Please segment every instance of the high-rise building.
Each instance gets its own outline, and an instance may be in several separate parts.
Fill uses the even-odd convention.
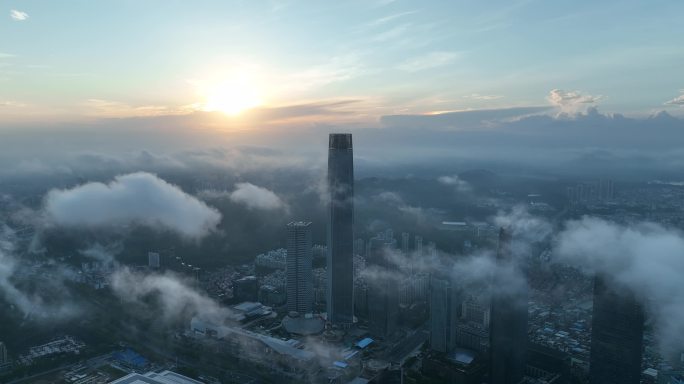
[[[643,345],[644,317],[643,308],[632,294],[608,285],[603,277],[597,276],[594,282],[594,295],[589,379],[591,384],[639,384],[641,376],[641,366]]]
[[[501,289],[492,297],[490,321],[490,384],[517,384],[523,379],[525,368],[525,360],[527,344],[528,294],[524,287],[511,287],[511,289]],[[501,227],[499,234],[499,243],[497,255],[497,263],[504,264],[514,262],[511,253],[511,235]],[[500,286],[500,282],[494,280],[493,285]]]
[[[6,364],[8,361],[8,356],[6,347],[4,343],[0,341],[0,365]]]
[[[489,305],[483,305],[482,301],[479,297],[475,297],[471,295],[462,302],[462,319],[466,322],[473,322],[485,328],[489,328],[491,315]]]
[[[380,236],[373,238],[369,240],[370,252],[370,256],[367,262],[371,270],[378,274],[367,281],[367,285],[369,332],[373,335],[379,337],[386,337],[394,333],[398,324],[399,312],[399,291],[398,282],[399,274],[397,268],[388,260],[388,252],[395,248],[397,242],[393,239],[388,237],[387,232],[384,237]]]
[[[155,269],[159,269],[160,267],[160,253],[156,252],[148,252],[148,264],[149,268]]]
[[[437,256],[437,252],[436,243],[432,241],[429,241],[427,247],[427,252],[428,256],[432,258],[436,258]]]
[[[295,311],[304,314],[312,312],[313,298],[312,253],[312,245],[311,222],[292,222],[287,225],[288,230],[287,245],[287,305],[288,311]]]
[[[363,238],[357,238],[354,242],[354,254],[357,255],[364,256],[365,254],[365,243]]]
[[[423,239],[421,236],[417,235],[416,234],[414,241],[414,249],[415,253],[419,256],[422,256],[423,250]]]
[[[328,214],[327,239],[328,248],[327,261],[327,312],[328,320],[334,324],[347,325],[352,324],[354,319],[353,306],[353,246],[354,234],[353,230],[354,212],[354,182],[352,134],[330,134],[329,139],[328,170],[329,210]]]
[[[406,232],[401,233],[401,245],[402,253],[407,256],[409,252],[409,248],[410,234]]]
[[[430,329],[430,348],[435,351],[445,353],[450,351],[454,348],[456,341],[458,319],[460,316],[460,302],[458,292],[452,281],[446,276],[442,277],[432,276],[430,280],[430,317],[429,321]]]

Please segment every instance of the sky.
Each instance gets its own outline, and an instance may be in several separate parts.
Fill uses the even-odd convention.
[[[551,106],[571,110],[578,105],[600,105],[601,111],[644,116],[663,110],[675,116],[684,115],[684,51],[682,47],[684,3],[677,1],[579,1],[567,2],[533,1],[432,1],[372,0],[333,2],[309,1],[236,1],[126,0],[108,1],[74,0],[63,1],[1,0],[0,5],[0,126],[21,122],[67,122],[102,118],[191,114],[200,111],[217,111],[232,119],[246,118],[252,109],[280,112],[285,108],[315,108],[317,113],[307,116],[321,121],[378,123],[383,115],[438,113],[469,110]]]

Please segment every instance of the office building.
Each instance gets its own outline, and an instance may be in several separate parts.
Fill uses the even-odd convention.
[[[369,332],[376,337],[386,337],[394,333],[398,324],[399,314],[399,300],[398,271],[388,258],[389,254],[396,246],[396,241],[392,238],[390,233],[386,233],[385,236],[378,236],[369,240],[370,256],[367,262],[370,270],[375,272],[377,275],[367,281],[367,285]]]
[[[636,384],[640,383],[643,345],[644,321],[643,309],[632,293],[609,285],[603,277],[597,276],[594,281],[594,295],[589,379],[591,384]]]
[[[403,232],[401,236],[401,245],[402,253],[407,256],[409,252],[409,248],[410,234],[406,232]]]
[[[417,235],[416,235],[414,239],[414,250],[417,256],[422,256],[423,250],[423,239],[421,236]]]
[[[516,287],[520,289],[499,289],[497,294],[492,297],[490,321],[490,384],[517,384],[523,379],[525,368],[525,359],[527,346],[528,294],[525,288]],[[514,262],[511,252],[511,235],[501,227],[499,234],[499,243],[497,255],[497,262],[503,265]],[[496,280],[492,283],[496,286],[501,286]]]
[[[458,292],[452,281],[447,276],[432,276],[430,280],[430,318],[429,322],[430,332],[430,348],[435,351],[445,353],[451,351],[454,347],[456,343],[456,339],[458,320],[460,316],[460,304]]]
[[[0,365],[6,364],[8,361],[8,356],[6,347],[4,343],[0,341]]]
[[[288,234],[287,241],[287,305],[288,311],[294,311],[303,314],[312,313],[313,297],[312,254],[312,245],[311,222],[292,222],[287,225]]]
[[[328,178],[329,204],[327,234],[328,253],[327,258],[327,313],[328,319],[332,324],[347,325],[352,324],[354,320],[353,306],[353,246],[354,234],[353,230],[354,212],[354,184],[352,134],[330,134],[329,139],[328,168]]]
[[[529,382],[537,383],[564,384],[568,382],[570,376],[571,358],[569,354],[553,348],[539,344],[530,342],[527,346],[525,376],[530,379]]]
[[[462,308],[462,317],[463,321],[476,323],[484,328],[489,328],[491,314],[489,306],[483,304],[481,298],[470,295],[467,299],[463,301]]]
[[[160,254],[157,252],[148,252],[148,267],[152,269],[159,269],[160,267]]]

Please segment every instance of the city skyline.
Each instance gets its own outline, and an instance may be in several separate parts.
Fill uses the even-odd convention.
[[[681,384],[684,380],[684,77],[681,70],[684,3],[664,0],[545,2],[541,0],[450,1],[356,0],[340,3],[305,0],[163,0],[71,1],[9,0],[0,4],[0,383],[111,384],[118,383],[239,384]]]

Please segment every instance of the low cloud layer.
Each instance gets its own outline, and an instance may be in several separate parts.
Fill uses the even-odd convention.
[[[107,184],[96,182],[87,183],[70,189],[50,191],[45,200],[45,210],[50,222],[60,226],[77,227],[110,227],[132,225],[143,225],[153,228],[161,228],[174,231],[183,236],[192,239],[202,238],[215,229],[221,219],[220,213],[194,197],[187,194],[176,186],[172,185],[152,174],[140,172],[115,177],[114,181]]]
[[[165,274],[145,274],[136,272],[124,267],[119,269],[112,275],[111,284],[112,291],[125,302],[148,306],[156,304],[158,307],[151,309],[157,312],[163,320],[171,323],[194,316],[200,316],[205,320],[218,324],[222,323],[230,313],[228,309],[221,306],[209,297],[195,289],[186,281],[179,276],[169,272]],[[150,302],[151,297],[154,301]]]
[[[460,179],[458,175],[453,175],[449,176],[442,176],[438,178],[438,182],[445,185],[453,186],[457,191],[462,192],[469,192],[472,188],[470,184],[467,181]]]
[[[235,203],[244,205],[251,209],[262,209],[267,210],[284,209],[287,207],[283,200],[271,190],[246,182],[244,183],[237,183],[235,189],[229,195],[230,200]]]
[[[681,279],[684,274],[684,234],[679,231],[665,228],[654,223],[642,223],[631,225],[621,225],[596,218],[586,217],[580,220],[568,222],[564,230],[558,235],[555,255],[559,260],[580,268],[590,274],[598,273],[607,277],[617,291],[627,289],[634,293],[645,307],[653,320],[662,347],[665,352],[675,351],[684,344],[684,286]]]
[[[50,270],[51,279],[40,279],[33,281],[30,288],[20,285],[21,279],[16,279],[22,267],[19,259],[15,255],[15,234],[10,228],[4,225],[0,225],[0,297],[4,298],[9,304],[15,307],[26,317],[30,317],[40,321],[55,321],[70,318],[80,313],[82,308],[74,303],[68,291],[64,285],[68,272],[62,265],[53,263],[43,266]]]

